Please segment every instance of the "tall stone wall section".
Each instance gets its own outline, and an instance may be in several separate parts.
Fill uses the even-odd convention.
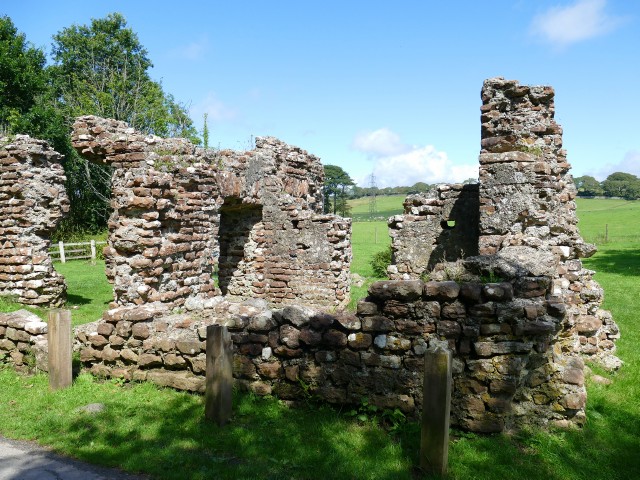
[[[556,268],[548,294],[560,298],[568,307],[567,334],[575,337],[573,351],[615,362],[611,354],[615,350],[614,340],[619,337],[619,331],[609,312],[600,309],[603,293],[601,288],[592,278],[593,272],[583,268],[580,259],[595,254],[595,246],[585,243],[578,232],[575,201],[576,191],[562,144],[562,129],[555,121],[554,89],[550,86],[522,86],[516,81],[496,78],[485,81],[482,91],[482,133],[480,161],[480,235],[479,250],[482,255],[491,255],[506,250],[505,254],[512,257],[528,255],[527,251],[550,252],[554,257]]]
[[[221,294],[237,298],[264,298],[275,304],[296,302],[330,306],[345,305],[349,299],[350,220],[322,213],[323,168],[318,158],[270,137],[256,139],[256,150],[245,152],[203,150],[182,139],[164,139],[137,132],[121,122],[89,116],[79,118],[74,125],[72,144],[87,160],[107,163],[114,168],[112,194],[113,213],[109,223],[109,242],[105,252],[108,279],[114,284],[115,307],[159,302],[177,306],[189,301],[201,302]]]
[[[429,272],[440,262],[451,262],[464,257],[478,255],[479,229],[479,185],[455,185],[440,185],[428,192],[408,196],[404,202],[404,214],[391,217],[388,222],[392,249],[393,261],[388,270],[389,279],[404,279],[417,278]]]
[[[11,138],[0,138],[0,295],[14,296],[20,303],[44,306],[58,306],[64,302],[66,289],[63,277],[54,270],[49,253],[50,236],[69,207],[64,187],[65,177],[60,163],[62,156],[56,152],[44,141],[33,139],[25,135],[18,135]]]

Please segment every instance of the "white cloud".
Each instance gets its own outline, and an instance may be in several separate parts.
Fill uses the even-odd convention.
[[[429,184],[461,182],[469,178],[478,178],[478,165],[454,165],[448,157],[446,152],[438,151],[433,145],[421,146],[410,146],[403,143],[398,135],[390,130],[385,128],[368,134],[364,133],[358,135],[352,144],[354,148],[368,154],[374,163],[372,170],[378,187],[411,186],[418,182],[424,182]],[[369,186],[369,176],[365,178],[358,178],[357,183],[361,186]]]
[[[204,113],[208,113],[208,121],[213,122],[218,122],[234,120],[238,118],[239,114],[237,110],[229,106],[219,99],[215,93],[209,92],[204,99],[192,106],[190,113],[193,118],[201,119]]]
[[[198,60],[202,59],[209,48],[209,41],[206,36],[202,36],[197,40],[186,45],[178,46],[169,51],[171,57],[189,60]]]
[[[381,157],[398,154],[406,152],[409,148],[401,142],[400,137],[395,133],[386,127],[370,132],[362,132],[357,134],[351,146],[356,150],[366,153],[372,157]]]
[[[640,150],[629,150],[621,161],[615,164],[609,163],[596,171],[592,171],[588,174],[593,176],[601,181],[607,178],[611,173],[618,172],[630,173],[640,177]]]
[[[627,21],[625,17],[611,15],[606,12],[607,0],[578,0],[570,5],[553,7],[534,17],[530,27],[530,34],[560,49],[564,48],[572,44],[609,33]]]

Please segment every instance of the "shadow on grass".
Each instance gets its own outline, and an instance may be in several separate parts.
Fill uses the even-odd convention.
[[[70,305],[86,305],[91,303],[92,299],[80,295],[69,293],[67,293],[67,304]]]
[[[460,479],[472,478],[477,479],[515,478],[560,480],[571,479],[623,479],[640,478],[640,439],[637,434],[640,430],[640,417],[618,407],[607,395],[600,397],[595,405],[587,407],[589,421],[581,430],[557,431],[551,434],[539,431],[522,432],[512,436],[502,435],[459,440],[453,444],[450,450],[451,478]]]
[[[57,433],[66,437],[66,445],[72,444],[72,453],[84,460],[111,466],[121,466],[131,471],[144,471],[155,478],[172,479],[200,479],[285,478],[308,479],[343,478],[411,478],[411,463],[408,459],[398,462],[402,449],[379,429],[358,427],[338,416],[335,410],[328,407],[290,409],[273,399],[266,400],[246,395],[237,395],[234,404],[234,416],[230,424],[222,428],[204,420],[203,397],[192,395],[171,395],[166,402],[145,407],[127,407],[115,398],[108,403],[105,411],[94,416],[82,413]]]
[[[597,272],[602,272],[611,273],[628,276],[640,276],[640,245],[638,250],[628,249],[613,249],[609,250],[603,249],[594,256],[588,259],[582,260],[587,268],[595,270]]]

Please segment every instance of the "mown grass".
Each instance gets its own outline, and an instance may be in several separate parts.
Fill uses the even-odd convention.
[[[364,197],[349,200],[348,204],[351,208],[350,215],[355,222],[370,221],[386,221],[389,216],[403,213],[403,207],[404,195],[382,195],[376,197],[376,205],[375,212],[370,212],[370,207],[371,197]]]
[[[629,201],[618,199],[598,199],[578,198],[576,201],[579,219],[579,229],[585,241],[602,245],[608,241],[619,244],[640,242],[640,230],[637,225],[640,217],[640,201]]]
[[[66,278],[67,290],[67,302],[65,308],[72,309],[72,322],[75,326],[101,319],[103,311],[109,308],[109,304],[113,299],[113,286],[109,284],[105,275],[105,260],[97,260],[93,266],[90,261],[76,260],[64,263],[56,262],[53,267]]]
[[[44,375],[21,376],[6,368],[0,371],[0,435],[35,440],[59,451],[92,462],[150,474],[157,479],[252,478],[276,478],[299,479],[334,478],[407,479],[425,478],[418,469],[419,428],[411,422],[392,434],[370,424],[361,424],[329,407],[309,406],[290,408],[274,398],[262,399],[243,394],[234,395],[234,420],[223,429],[203,421],[202,397],[159,388],[146,383],[122,387],[118,382],[101,382],[86,375],[79,376],[70,389],[50,393]],[[587,423],[581,430],[551,432],[533,431],[510,435],[479,436],[452,431],[449,456],[449,478],[456,480],[522,478],[535,480],[640,479],[640,349],[640,330],[636,316],[640,270],[640,245],[633,241],[616,242],[613,235],[608,243],[599,243],[599,253],[584,264],[598,272],[596,278],[605,289],[605,308],[611,310],[622,331],[617,350],[625,365],[616,373],[597,372],[614,380],[608,387],[588,381]],[[353,224],[354,270],[367,274],[366,258],[389,244],[384,221],[377,224],[379,243],[375,243],[375,224]],[[609,209],[606,215],[587,210],[580,201],[578,212],[585,237],[600,227],[593,215],[603,215],[612,229],[618,227],[617,208]],[[640,223],[626,213],[624,229],[629,238],[640,237]],[[74,411],[77,407],[97,402],[106,404],[105,412],[93,415]],[[88,299],[91,287],[76,294]]]
[[[351,298],[348,309],[354,311],[358,300],[362,298],[366,297],[369,286],[375,281],[382,279],[376,277],[371,266],[371,260],[375,254],[387,248],[390,244],[390,238],[388,234],[387,221],[372,221],[370,222],[354,222],[352,225],[352,247],[353,255],[351,271],[360,275],[365,278],[365,284],[359,287],[351,285]]]

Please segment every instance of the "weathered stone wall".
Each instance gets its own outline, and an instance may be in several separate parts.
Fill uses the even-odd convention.
[[[482,91],[482,148],[480,156],[480,254],[492,254],[507,249],[527,247],[538,252],[550,252],[554,256],[556,267],[549,293],[562,299],[569,308],[568,327],[577,338],[572,350],[586,355],[600,357],[606,362],[617,361],[610,355],[615,349],[614,340],[619,337],[619,332],[609,313],[600,309],[603,291],[592,278],[593,272],[583,268],[580,258],[592,256],[596,251],[595,246],[585,243],[578,232],[575,199],[576,191],[562,144],[562,128],[555,122],[554,89],[548,86],[524,86],[515,81],[496,78],[485,81]]]
[[[61,218],[68,210],[68,201],[64,187],[65,177],[60,161],[62,156],[56,152],[44,141],[33,139],[25,135],[18,135],[12,138],[0,138],[0,295],[16,296],[19,303],[47,306],[57,306],[64,302],[66,289],[63,277],[54,270],[49,254],[50,236]]]
[[[149,381],[181,389],[200,391],[204,390],[206,326],[215,323],[229,326],[234,347],[234,375],[238,384],[260,395],[275,394],[284,399],[299,400],[310,394],[329,402],[359,404],[364,396],[381,408],[398,408],[412,416],[420,415],[424,354],[427,348],[444,344],[454,352],[454,388],[452,418],[455,425],[474,431],[495,432],[530,424],[584,422],[585,395],[582,359],[564,355],[566,341],[556,336],[566,319],[564,305],[544,296],[549,279],[541,276],[534,296],[530,284],[514,286],[510,281],[497,284],[407,281],[378,282],[371,287],[369,297],[359,303],[357,314],[330,314],[294,306],[271,311],[264,300],[251,299],[241,303],[229,303],[218,298],[187,314],[171,315],[163,304],[118,308],[105,313],[104,321],[80,329],[81,358],[96,374]]]
[[[350,220],[322,213],[323,167],[317,157],[270,137],[257,139],[255,150],[247,152],[203,150],[182,139],[166,139],[140,134],[123,123],[89,116],[79,118],[74,125],[73,146],[90,161],[104,162],[114,167],[112,200],[114,211],[109,223],[109,243],[105,251],[108,277],[114,286],[115,305],[123,306],[159,302],[180,306],[188,299],[206,299],[220,294],[240,298],[264,298],[274,304],[295,302],[329,306],[345,305],[349,300]],[[218,286],[213,280],[218,272]]]
[[[455,261],[461,258],[478,254],[479,230],[479,185],[455,185],[441,185],[425,193],[410,195],[404,200],[404,214],[391,217],[388,222],[390,235],[392,240],[393,263],[388,270],[389,278],[394,279],[420,278],[422,274],[431,271],[438,262]]]
[[[482,255],[477,259],[470,258],[481,276],[488,279],[521,271],[521,264],[539,263],[550,280],[545,290],[548,296],[561,299],[568,309],[568,319],[560,335],[572,338],[574,343],[567,348],[615,366],[619,361],[612,356],[619,331],[610,314],[600,308],[603,291],[593,279],[593,272],[583,268],[580,258],[595,254],[595,246],[585,243],[578,232],[575,199],[576,191],[562,145],[562,128],[555,122],[554,89],[548,86],[523,86],[516,81],[495,78],[484,81],[481,114],[482,132],[478,197],[470,196],[477,190],[469,190],[467,196],[457,195],[460,185],[442,186],[426,194],[409,196],[405,202],[405,214],[389,219],[395,264],[389,267],[390,278],[418,278],[426,273],[436,278],[448,276],[444,272],[456,269],[441,265],[465,256]],[[463,218],[470,219],[464,225],[455,217],[455,227],[447,229],[446,222],[458,204],[462,205]],[[476,250],[468,246],[464,256],[458,253],[465,241],[475,242]],[[458,226],[471,228],[476,221],[479,229],[472,232],[457,232]],[[530,279],[522,275],[515,283],[524,284]],[[469,212],[478,205],[479,209],[474,218]],[[500,273],[496,270],[496,262],[504,267]]]
[[[48,365],[47,352],[47,323],[41,321],[39,317],[25,310],[20,310],[12,313],[0,313],[0,362],[5,362],[13,364],[17,370],[25,370],[35,367],[46,370]]]

